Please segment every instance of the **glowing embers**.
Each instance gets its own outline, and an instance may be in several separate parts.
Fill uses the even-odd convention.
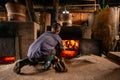
[[[15,57],[11,56],[6,56],[8,57],[0,57],[0,64],[14,63],[13,62],[15,61]]]
[[[65,48],[66,49],[62,51],[61,55],[66,58],[71,58],[75,57],[78,53],[79,47],[79,40],[62,40],[63,44]]]

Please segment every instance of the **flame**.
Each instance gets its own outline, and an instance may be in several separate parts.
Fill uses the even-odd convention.
[[[79,40],[63,40],[63,42],[62,40],[63,44],[66,48],[67,49],[71,49],[78,50],[79,46]]]
[[[12,57],[6,56],[8,57],[0,57],[0,63],[13,63],[15,61],[15,57],[11,56]]]
[[[77,52],[77,51],[79,48],[79,40],[62,40],[63,44],[65,48],[65,50],[63,50],[61,54],[62,56],[67,58],[71,58],[75,56],[76,56]]]
[[[13,57],[5,57],[4,60],[7,61],[12,61],[16,59]]]
[[[76,55],[76,51],[63,50],[62,52],[62,56],[65,57],[74,57]]]

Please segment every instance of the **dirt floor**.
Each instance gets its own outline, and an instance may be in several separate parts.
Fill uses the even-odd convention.
[[[13,72],[14,62],[13,64],[1,65],[0,66],[0,80],[120,80],[120,65],[118,65],[108,60],[104,57],[99,57],[92,55],[88,56],[84,56],[77,58],[72,59],[68,61],[67,60],[68,72],[64,73],[57,73],[51,68],[49,71],[43,72],[40,71],[40,67],[35,67],[37,68],[30,66],[26,66],[22,68],[22,73],[23,74],[19,75]]]

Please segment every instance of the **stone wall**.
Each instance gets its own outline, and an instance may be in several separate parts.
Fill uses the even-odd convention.
[[[15,52],[13,53],[1,53],[3,54],[6,56],[15,56],[16,60],[22,58],[26,57],[27,56],[27,52],[30,45],[33,41],[37,39],[39,30],[40,30],[40,28],[39,24],[32,22],[1,22],[0,25],[0,38],[6,39],[9,38],[7,39],[13,38],[14,40],[14,41],[11,45],[12,48],[14,44],[15,47],[13,51]],[[6,46],[8,52],[8,50],[10,50],[12,49]],[[6,44],[9,42],[10,43],[11,43],[8,39]],[[1,41],[0,43],[2,43]],[[0,57],[2,57],[1,55]]]
[[[27,22],[23,23],[18,23],[18,29],[17,27],[18,33],[17,37],[16,35],[16,54],[19,54],[20,58],[22,58],[26,57],[29,46],[35,39],[36,41],[38,34],[37,36],[37,32],[38,32],[40,28],[38,24],[31,22]],[[18,49],[17,47],[18,45],[19,47]]]

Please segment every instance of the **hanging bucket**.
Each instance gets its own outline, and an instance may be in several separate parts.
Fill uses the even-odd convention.
[[[26,7],[24,5],[16,3],[11,3],[9,2],[5,4],[5,5],[7,12],[8,21],[24,21],[22,22],[26,21]]]

